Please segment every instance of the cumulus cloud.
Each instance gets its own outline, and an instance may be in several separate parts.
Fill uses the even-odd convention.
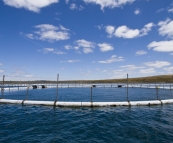
[[[134,38],[138,36],[139,36],[140,32],[138,29],[131,29],[124,25],[125,26],[121,26],[117,28],[114,34],[116,37],[123,38]]]
[[[14,67],[12,70],[11,74],[8,75],[8,77],[15,77],[13,78],[17,77],[26,78],[32,78],[30,77],[39,78],[37,77],[33,77],[35,76],[32,74],[27,72],[26,69],[25,69]]]
[[[138,15],[138,14],[142,13],[140,11],[140,9],[136,9],[134,12],[134,14]]]
[[[173,38],[173,20],[167,19],[165,20],[167,21],[160,21],[158,24],[158,26],[160,26],[159,30],[159,34],[162,36],[166,36],[170,38]]]
[[[173,52],[173,40],[169,41],[160,41],[158,42],[154,41],[152,42],[147,46],[149,50],[150,49],[153,48],[154,51],[161,52]]]
[[[84,8],[84,7],[80,5],[81,6],[77,6],[77,5],[73,3],[71,4],[70,5],[70,9],[73,10],[83,10]]]
[[[55,51],[54,48],[44,48],[44,51],[48,52],[52,52]]]
[[[116,27],[109,25],[105,27],[106,32],[109,34],[109,37],[112,37],[113,32],[114,34],[115,28]]]
[[[65,3],[68,4],[69,2],[69,0],[65,0]]]
[[[159,9],[155,12],[158,13],[159,13],[165,10],[166,9],[162,8],[160,9]]]
[[[136,55],[143,55],[147,54],[147,52],[143,50],[138,50],[140,51],[136,51]]]
[[[173,12],[173,8],[169,9],[168,8],[168,12]]]
[[[101,30],[103,26],[103,24],[96,26],[99,30]]]
[[[66,40],[70,38],[69,30],[62,26],[63,25],[58,26],[60,27],[48,24],[42,24],[40,25],[36,25],[35,28],[39,30],[35,31],[33,32],[35,33],[30,34],[26,34],[27,37],[31,39],[37,39],[45,41],[45,40],[50,42],[62,40]]]
[[[160,68],[171,65],[171,63],[164,61],[156,61],[154,62],[149,62],[143,63],[147,66],[156,68]]]
[[[162,68],[168,72],[173,72],[173,67],[170,67],[166,68]]]
[[[138,67],[134,65],[127,65],[125,66],[119,66],[122,68],[126,70],[134,70],[143,68],[145,67]]]
[[[45,54],[50,53],[59,55],[66,54],[66,53],[56,49],[52,48],[44,48],[41,50],[39,50],[39,52],[43,52]]]
[[[158,42],[154,41],[150,43],[147,47],[150,49],[153,48],[154,51],[161,52],[173,52],[173,40],[169,40],[171,41],[160,41]],[[159,30],[158,30],[160,35],[163,36],[167,36],[169,38],[173,39],[173,20],[167,19],[164,21],[160,21],[158,24],[158,26],[160,26]]]
[[[139,73],[144,74],[149,74],[157,72],[153,69],[155,68],[150,68],[148,69],[143,69],[139,70]]]
[[[34,39],[34,35],[32,34],[26,34],[26,38],[27,37],[30,39]]]
[[[127,39],[133,38],[140,37],[148,34],[151,29],[154,25],[153,23],[149,23],[145,25],[141,30],[137,29],[131,29],[125,25],[121,26],[120,26],[116,28],[115,27],[110,25],[105,27],[106,32],[110,35],[107,36],[112,37],[113,35],[120,38],[129,38]]]
[[[60,1],[58,0],[3,0],[3,2],[7,5],[17,8],[24,8],[31,11],[35,12],[39,12],[41,8],[48,6],[54,3],[58,3]]]
[[[105,7],[112,8],[110,9],[117,7],[119,7],[125,5],[129,3],[129,4],[134,2],[136,0],[84,0],[85,3],[91,3],[96,4],[101,6],[101,10],[104,10]]]
[[[69,50],[73,48],[71,45],[66,45],[63,47],[67,50]]]
[[[95,43],[88,41],[87,41],[83,39],[82,40],[78,40],[74,42],[76,43],[78,47],[82,47],[83,49],[84,54],[85,53],[89,53],[94,51],[93,50],[95,47]]]
[[[59,61],[62,62],[72,63],[77,62],[82,62],[79,60],[69,60],[67,61]]]
[[[102,63],[107,64],[121,61],[124,61],[124,58],[122,57],[117,57],[116,55],[112,55],[114,56],[111,56],[111,58],[107,60],[102,61],[98,61],[98,63]]]
[[[70,9],[72,10],[77,9],[76,3],[75,5],[74,3],[70,5]]]
[[[143,27],[140,31],[140,35],[138,36],[143,36],[148,34],[149,31],[151,31],[151,29],[154,25],[154,23],[149,23],[145,25],[144,28]]]
[[[103,44],[98,44],[99,47],[102,52],[105,52],[110,51],[114,49],[115,48],[111,47],[113,46],[107,43],[101,43]]]

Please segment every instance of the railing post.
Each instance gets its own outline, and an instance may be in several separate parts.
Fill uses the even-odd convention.
[[[92,99],[92,87],[91,85],[91,88],[90,99],[91,104],[93,102]]]
[[[127,76],[127,101],[129,101],[128,98],[128,73]]]
[[[4,90],[4,87],[5,75],[3,75],[3,81],[2,86],[2,90]]]
[[[56,102],[58,99],[58,86],[59,74],[57,74],[57,84],[56,97]]]
[[[27,101],[28,99],[29,86],[27,86],[26,99]]]
[[[1,89],[2,97],[3,99],[4,97],[4,85],[5,75],[3,75],[3,80]]]
[[[159,87],[157,85],[156,87],[156,98],[158,101],[158,91]]]

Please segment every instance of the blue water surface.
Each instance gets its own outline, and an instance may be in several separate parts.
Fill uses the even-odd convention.
[[[57,89],[55,88],[50,88],[40,89],[42,88],[36,89],[29,89],[28,94],[26,89],[21,90],[15,89],[17,90],[9,89],[11,90],[6,89],[5,92],[1,93],[1,98],[10,99],[15,99],[22,100],[26,99],[31,100],[36,100],[53,101],[57,99],[59,101],[69,101],[76,102],[74,101],[84,102],[88,102],[92,100],[94,102],[107,102],[124,101],[128,101],[126,100],[133,101],[156,100],[163,99],[173,99],[173,90],[167,89],[158,89],[158,92],[156,89],[152,88],[129,88],[128,91],[128,97],[127,94],[127,89],[125,88],[113,88],[109,87],[105,88],[92,88],[92,99],[91,96],[91,88],[89,87],[75,87],[73,88],[59,88],[58,91],[58,95],[57,93]]]
[[[108,142],[112,143],[117,142],[129,143],[148,142],[173,142],[173,105],[153,106],[129,107],[119,107],[89,108],[57,108],[41,106],[32,106],[10,105],[5,104],[0,106],[0,142],[7,143],[14,143],[21,142],[19,143],[32,142],[44,142],[42,143],[56,142],[58,143],[65,142],[75,143],[79,142],[86,143],[95,142],[93,143],[102,142]]]
[[[67,108],[40,106],[3,104],[0,104],[0,142],[7,143],[24,143],[29,142],[56,143],[64,143],[68,142],[72,143],[76,143],[80,142],[85,143],[102,143],[108,142],[112,143],[119,142],[127,143],[164,142],[173,142],[173,104],[168,104],[153,106],[140,106],[124,107],[122,106],[118,107],[82,108]],[[14,99],[45,100],[49,101],[56,100],[57,95],[56,92],[56,88],[48,88],[46,89],[30,89],[27,97],[27,93],[26,89],[22,90],[5,90],[0,96],[7,99]],[[156,89],[129,88],[129,92],[128,96],[129,100],[156,100],[157,98],[162,99],[169,99],[173,98],[173,90],[159,89],[157,96]],[[127,97],[126,88],[112,88],[93,88],[92,95],[92,101],[126,101]],[[58,101],[91,101],[91,88],[87,87],[81,88],[58,88]]]

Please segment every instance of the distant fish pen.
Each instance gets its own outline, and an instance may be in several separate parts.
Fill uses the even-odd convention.
[[[167,83],[130,83],[128,80],[128,73],[127,76],[126,83],[59,83],[59,75],[57,75],[57,79],[56,83],[34,83],[34,84],[27,82],[23,83],[19,82],[16,85],[15,83],[11,84],[5,81],[5,76],[3,76],[3,80],[0,87],[1,91],[0,104],[10,104],[33,105],[41,105],[57,107],[100,107],[109,106],[113,107],[120,106],[138,106],[145,105],[149,106],[154,105],[160,105],[173,103],[173,82]]]

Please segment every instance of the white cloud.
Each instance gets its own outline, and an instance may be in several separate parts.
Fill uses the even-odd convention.
[[[99,47],[102,52],[105,52],[110,51],[114,49],[110,44],[106,43],[101,43],[103,44],[98,44]]]
[[[116,37],[123,38],[134,38],[138,36],[139,36],[140,32],[138,29],[131,29],[124,25],[125,26],[121,26],[116,29],[114,34]]]
[[[69,50],[73,48],[71,45],[66,45],[63,47],[67,50]]]
[[[67,50],[71,50],[72,49],[77,50],[81,49],[77,46],[66,45],[63,47]]]
[[[113,55],[110,59],[103,61],[98,61],[98,63],[102,63],[107,64],[121,61],[124,61],[123,57],[118,57],[115,55]]]
[[[160,68],[171,65],[171,63],[164,61],[156,61],[154,62],[149,62],[143,63],[147,66],[156,68]]]
[[[67,61],[59,61],[62,62],[72,63],[77,62],[82,62],[79,60],[69,60]]]
[[[173,67],[167,67],[169,68],[165,68],[163,69],[169,72],[173,72]]]
[[[157,24],[160,26],[159,30],[159,34],[162,36],[166,36],[170,38],[173,38],[173,19],[172,21],[169,19],[165,20],[167,21],[161,21]]]
[[[70,5],[70,9],[73,10],[77,9],[76,3],[75,5],[74,3]]]
[[[24,69],[19,68],[15,67],[12,72],[12,73],[7,76],[10,77],[18,77],[22,78],[20,77],[25,78],[29,78],[34,77],[34,75],[29,73],[26,71],[25,72],[26,68]]]
[[[55,51],[54,50],[53,48],[44,48],[44,51],[51,52]]]
[[[81,4],[78,8],[78,10],[82,10],[85,9]]]
[[[5,70],[0,70],[0,73],[3,73],[4,71]]]
[[[168,8],[168,12],[173,12],[173,8],[169,9]]]
[[[25,75],[22,76],[29,78],[30,78],[34,76],[35,75],[29,74]]]
[[[158,13],[159,13],[165,10],[166,9],[162,8],[160,9],[159,9],[155,12]]]
[[[103,26],[103,24],[96,26],[99,30],[101,30]]]
[[[74,9],[79,10],[83,10],[84,8],[84,7],[80,5],[79,8],[76,4],[72,3],[70,6],[71,11],[72,10],[76,10]]]
[[[95,47],[95,43],[87,41],[83,39],[82,40],[78,40],[74,43],[76,43],[78,47],[82,47],[83,49],[84,54],[85,53],[89,53],[94,51],[93,50]]]
[[[127,72],[122,70],[115,70],[111,71],[113,72],[113,77],[111,78],[121,79],[119,78],[124,78],[126,76]]]
[[[169,41],[160,41],[158,42],[154,41],[152,42],[147,46],[149,50],[150,49],[153,48],[154,51],[161,52],[173,52],[173,40]]]
[[[120,66],[120,67],[125,69],[128,70],[134,70],[143,68],[145,67],[138,67],[134,65],[128,65],[124,66]]]
[[[39,52],[42,52],[46,54],[49,53],[55,54],[59,55],[66,54],[66,53],[56,49],[52,48],[44,48],[43,50],[39,50]]]
[[[32,34],[26,34],[27,37],[33,39],[37,39],[45,41],[46,40],[50,42],[54,41],[65,40],[69,39],[70,37],[70,33],[69,35],[68,29],[67,29],[61,25],[59,27],[48,24],[40,24],[42,25],[38,25],[34,27],[39,30],[36,31]]]
[[[73,49],[78,50],[79,50],[79,47],[78,46],[74,46]]]
[[[139,70],[139,73],[144,74],[148,74],[157,72],[153,69],[155,68],[150,68],[148,69],[143,69]]]
[[[41,8],[45,7],[51,5],[49,4],[57,3],[60,1],[58,0],[3,0],[3,2],[7,5],[17,8],[24,8],[31,11],[35,12],[39,12]]]
[[[149,23],[145,25],[144,28],[143,27],[140,31],[140,35],[138,36],[143,36],[148,34],[149,31],[151,31],[151,29],[154,25],[154,23]]]
[[[127,39],[133,38],[140,37],[148,34],[151,29],[154,25],[153,23],[149,23],[145,25],[141,30],[137,29],[131,29],[125,25],[121,26],[119,26],[116,30],[115,27],[110,25],[108,26],[106,26],[106,32],[109,34],[108,37],[112,37],[112,35],[113,35],[120,38],[129,38]]]
[[[59,50],[57,50],[53,52],[54,54],[61,55],[66,54],[66,53]]]
[[[59,26],[60,30],[69,31],[69,29],[65,28],[65,27],[61,25]]]
[[[70,3],[69,2],[69,0],[65,0],[66,4]]]
[[[26,34],[26,38],[27,37],[30,39],[34,39],[34,35],[32,34]]]
[[[140,12],[141,14],[140,9],[137,9],[133,12],[137,15],[140,14]]]
[[[138,50],[140,51],[136,51],[136,55],[142,55],[147,54],[147,52],[143,50]]]
[[[105,7],[113,8],[118,7],[125,5],[129,3],[129,4],[134,2],[136,0],[84,0],[84,2],[89,3],[91,3],[96,4],[101,6],[101,10],[104,10]]]
[[[106,29],[106,31],[109,35],[109,37],[112,37],[113,32],[114,34],[115,28],[116,27],[109,25],[105,27]]]
[[[1,66],[4,64],[0,63],[0,67]]]

